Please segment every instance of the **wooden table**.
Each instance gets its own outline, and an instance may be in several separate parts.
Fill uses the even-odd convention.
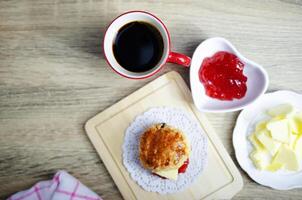
[[[176,1],[170,0],[163,2],[151,1],[126,1],[68,0],[64,1],[54,0],[43,0],[39,1],[29,0],[1,0],[0,5],[0,175],[0,199],[4,199],[15,192],[26,189],[38,181],[51,178],[58,169],[65,169],[105,199],[121,199],[121,195],[84,132],[83,124],[88,119],[157,77],[139,81],[133,81],[115,75],[105,62],[101,48],[103,33],[107,24],[116,16],[127,10],[141,9],[149,11],[159,16],[166,24],[172,35],[173,50],[191,55],[198,44],[206,38],[220,36],[228,39],[246,56],[264,66],[270,77],[269,91],[288,89],[302,93],[302,2],[293,0],[275,1],[241,1],[237,0],[227,1]],[[268,198],[281,199],[302,199],[302,190],[278,191],[263,187],[254,182],[241,170],[245,185],[242,191],[236,195],[234,199]],[[231,142],[232,132],[238,112],[221,114],[208,114],[209,119],[238,167]],[[173,70],[179,71],[188,83],[188,70],[168,63],[162,73]]]

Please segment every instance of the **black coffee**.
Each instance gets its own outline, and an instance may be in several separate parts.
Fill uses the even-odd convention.
[[[114,55],[118,63],[124,68],[129,71],[134,72],[144,72],[149,70],[156,66],[162,57],[164,46],[163,40],[161,35],[157,28],[150,24],[145,22],[139,21],[135,21],[129,23],[125,25],[118,31],[113,48]]]

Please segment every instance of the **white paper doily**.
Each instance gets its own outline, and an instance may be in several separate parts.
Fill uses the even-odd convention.
[[[173,193],[181,190],[193,183],[203,170],[207,162],[207,138],[203,130],[196,121],[186,114],[183,110],[170,107],[155,107],[157,108],[152,108],[144,113],[136,117],[135,119],[126,130],[124,142],[122,149],[123,149],[123,161],[124,165],[130,174],[133,180],[134,180],[144,189],[151,192],[157,192],[161,194]],[[149,171],[142,167],[139,160],[139,143],[141,135],[145,129],[156,123],[166,123],[175,127],[183,131],[187,136],[191,145],[191,149],[188,168],[185,173],[179,174],[177,181],[167,179],[163,179],[154,175]]]

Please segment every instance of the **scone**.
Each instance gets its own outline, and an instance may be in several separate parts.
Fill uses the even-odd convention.
[[[183,173],[188,163],[190,148],[189,143],[185,135],[179,130],[175,128],[164,123],[156,124],[147,129],[142,135],[141,140],[140,138],[139,153],[140,161],[143,167],[162,177],[177,180],[178,173]]]

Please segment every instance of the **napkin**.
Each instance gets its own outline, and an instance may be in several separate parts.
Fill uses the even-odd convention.
[[[58,171],[55,175],[52,180],[38,182],[31,188],[27,190],[19,192],[11,196],[8,200],[103,200],[99,196],[77,180],[77,179],[72,176],[65,171]]]

